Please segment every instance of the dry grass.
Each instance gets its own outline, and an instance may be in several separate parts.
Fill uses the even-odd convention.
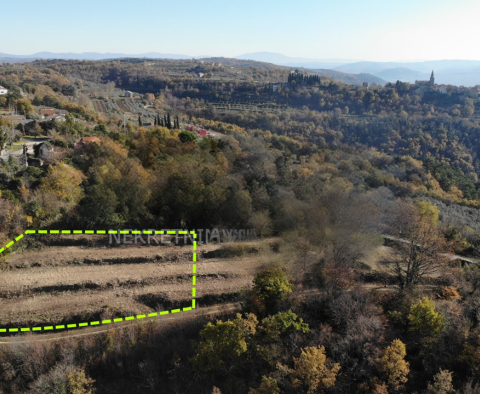
[[[105,318],[122,315],[145,313],[165,309],[160,305],[153,306],[143,301],[148,298],[163,297],[174,303],[191,299],[192,246],[161,246],[114,248],[99,247],[55,246],[15,253],[9,256],[6,270],[2,273],[0,283],[0,326],[43,324],[55,324],[73,318],[95,316]],[[254,242],[237,245],[201,245],[198,251],[197,272],[198,276],[196,293],[197,299],[207,295],[217,296],[229,293],[236,293],[251,286],[253,277],[261,267],[271,264],[278,259],[279,255],[271,252],[267,242]],[[213,258],[202,258],[202,254],[221,249],[228,251],[229,257]]]

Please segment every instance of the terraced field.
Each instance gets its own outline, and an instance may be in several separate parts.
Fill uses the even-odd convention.
[[[222,102],[218,102],[210,103],[209,106],[221,112],[227,112],[225,111],[234,112],[242,112],[246,111],[255,112],[271,112],[277,110],[281,110],[286,108],[286,106],[273,103],[265,103],[243,102]]]
[[[93,104],[96,111],[99,112],[103,113],[107,113],[108,111],[106,107],[104,102],[100,100],[93,100]]]
[[[117,99],[119,100],[115,100],[116,103],[119,108],[123,113],[127,113],[131,111],[126,107],[126,106],[123,100]]]
[[[43,326],[84,321],[111,319],[138,314],[146,314],[190,306],[192,301],[192,245],[178,246],[135,246],[107,247],[101,239],[82,246],[45,246],[40,249],[28,250],[11,254],[2,268],[0,287],[0,328]],[[250,287],[254,275],[267,258],[260,251],[252,254],[252,250],[237,257],[218,258],[225,246],[209,244],[198,249],[196,301],[198,306],[207,306],[219,303],[234,301],[241,290]]]

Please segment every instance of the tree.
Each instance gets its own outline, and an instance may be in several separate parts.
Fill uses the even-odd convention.
[[[215,370],[223,367],[229,369],[239,365],[242,361],[242,356],[247,352],[249,343],[251,338],[256,332],[258,322],[255,315],[249,313],[245,319],[238,313],[235,320],[222,321],[220,320],[213,324],[209,322],[202,330],[200,334],[201,339],[198,345],[196,354],[193,359],[195,368],[205,371]]]
[[[81,185],[85,177],[82,172],[66,164],[62,163],[50,168],[47,174],[42,180],[42,182],[38,189],[34,192],[30,198],[30,207],[36,207],[34,212],[29,212],[34,216],[43,221],[44,225],[51,221],[58,219],[58,215],[69,213],[72,209],[76,207],[84,195]]]
[[[416,304],[412,305],[408,317],[410,329],[411,331],[415,331],[425,336],[433,336],[441,332],[444,326],[444,320],[443,315],[435,311],[435,306],[432,300],[427,297],[425,297]]]
[[[480,370],[480,335],[478,335],[474,339],[476,340],[472,344],[470,339],[470,343],[465,344],[465,347],[463,352],[461,358],[465,361],[475,370]]]
[[[123,224],[125,220],[116,212],[119,200],[114,191],[102,184],[94,184],[86,188],[86,198],[81,202],[80,211],[83,220],[87,226],[100,225],[114,226]]]
[[[152,93],[148,93],[143,96],[143,98],[144,100],[150,103],[153,103],[155,101],[155,97]]]
[[[262,380],[260,385],[259,388],[255,389],[250,389],[248,393],[249,394],[280,394],[281,392],[275,379],[266,376],[262,376]]]
[[[456,392],[453,386],[452,381],[452,372],[445,370],[440,370],[434,377],[434,383],[428,383],[427,394],[448,394]]]
[[[404,360],[406,353],[406,348],[404,343],[396,338],[390,346],[386,348],[379,362],[380,365],[379,369],[385,374],[389,386],[396,390],[401,389],[408,380],[408,375],[410,371],[409,363]]]
[[[184,143],[188,142],[192,142],[195,141],[196,137],[195,134],[189,131],[182,131],[182,132],[178,134],[179,139]]]
[[[403,204],[400,205],[402,219],[396,223],[397,235],[407,241],[398,241],[395,247],[396,251],[396,255],[393,261],[393,272],[397,278],[402,289],[409,288],[417,284],[425,276],[433,273],[441,269],[446,265],[447,259],[440,254],[444,248],[444,239],[441,235],[438,227],[439,217],[439,211],[437,207],[427,202],[419,202],[416,207]]]
[[[69,394],[93,394],[95,391],[93,384],[96,382],[92,379],[87,377],[83,369],[78,369],[69,373],[67,376],[69,384]]]
[[[268,316],[263,319],[259,328],[256,338],[256,357],[265,361],[274,368],[285,355],[283,343],[286,338],[288,338],[289,334],[296,332],[308,333],[310,330],[308,324],[303,322],[303,320],[290,310],[286,312],[280,312],[274,315]]]
[[[325,346],[318,347],[307,347],[302,350],[299,358],[294,358],[294,368],[292,372],[294,378],[293,383],[293,387],[306,387],[309,394],[318,392],[321,390],[333,387],[335,385],[336,377],[340,369],[340,364],[331,362],[326,356],[325,351]]]
[[[0,150],[3,150],[7,142],[9,137],[8,136],[7,132],[3,130],[0,130]]]
[[[258,211],[253,213],[250,221],[256,232],[261,238],[271,235],[272,229],[272,222],[270,218],[268,210]]]
[[[290,331],[300,331],[304,333],[310,332],[309,325],[303,322],[303,319],[298,317],[295,313],[290,310],[286,312],[280,312],[274,315],[266,317],[262,320],[260,330],[265,333],[268,340],[274,340],[279,339],[281,335]]]
[[[269,312],[273,312],[277,309],[278,303],[282,301],[288,293],[292,293],[292,286],[285,272],[280,269],[274,269],[276,268],[259,273],[254,279],[254,284],[251,296],[250,303],[253,308],[258,310],[259,313]]]
[[[17,99],[16,106],[17,110],[19,113],[26,114],[34,112],[34,108],[31,103],[28,99],[19,99],[18,101]]]

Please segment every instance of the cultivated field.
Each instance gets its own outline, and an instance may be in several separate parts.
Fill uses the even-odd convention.
[[[93,100],[93,104],[95,109],[97,112],[106,113],[108,112],[104,102],[100,100]]]
[[[0,286],[0,328],[27,327],[114,318],[174,309],[192,305],[192,246],[159,245],[145,246],[132,245],[116,247],[105,246],[105,240],[98,238],[81,246],[82,239],[76,239],[77,246],[53,246],[67,240],[56,239],[53,245],[12,253],[2,267]],[[198,250],[197,269],[196,303],[198,307],[236,300],[240,291],[251,286],[253,277],[262,264],[268,263],[272,256],[267,242],[216,245],[218,244],[201,245]]]
[[[221,112],[243,112],[247,111],[254,112],[272,112],[276,110],[284,110],[288,107],[284,105],[279,105],[274,103],[254,102],[245,102],[233,101],[231,102],[227,101],[211,102],[208,107],[215,109]]]
[[[125,106],[125,105],[123,100],[118,99],[117,101],[116,99],[116,103],[117,105],[123,113],[127,113],[131,111]]]

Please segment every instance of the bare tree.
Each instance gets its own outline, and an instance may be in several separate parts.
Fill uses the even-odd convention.
[[[432,274],[445,267],[448,260],[442,253],[446,251],[446,244],[444,238],[441,236],[438,225],[438,209],[434,206],[426,202],[422,202],[416,205],[402,203],[399,207],[400,219],[397,223],[397,234],[398,238],[395,242],[395,246],[396,252],[393,258],[393,265],[392,269],[402,289],[414,286],[424,277]]]

